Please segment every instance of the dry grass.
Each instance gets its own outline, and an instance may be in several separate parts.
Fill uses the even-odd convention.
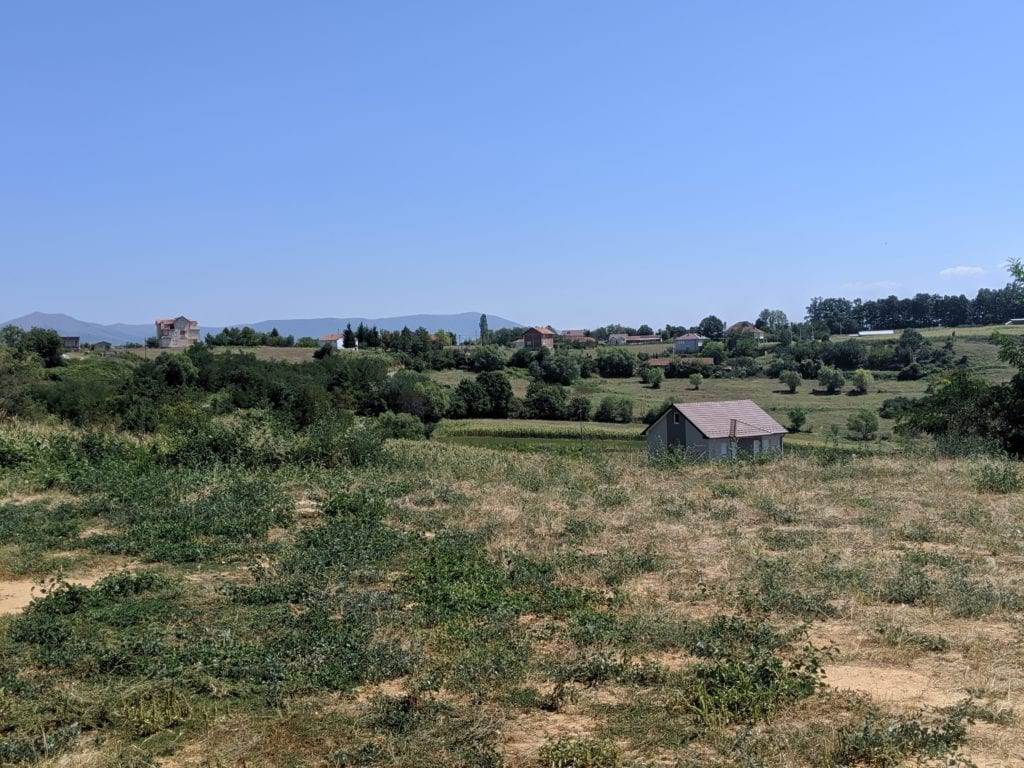
[[[209,714],[202,728],[166,741],[159,766],[344,765],[337,756],[369,739],[383,750],[380,765],[426,766],[441,740],[468,733],[493,739],[504,766],[534,766],[542,745],[560,736],[612,739],[631,765],[759,764],[810,767],[847,724],[858,721],[872,704],[893,716],[938,716],[937,710],[970,696],[989,709],[1024,711],[1024,632],[1015,609],[991,600],[991,594],[1024,595],[1024,494],[990,495],[975,491],[971,460],[929,460],[899,455],[854,458],[828,464],[813,456],[789,456],[774,463],[694,464],[658,469],[639,454],[598,453],[582,456],[522,454],[440,443],[397,441],[389,469],[357,476],[355,483],[375,491],[385,481],[405,484],[392,525],[430,540],[446,529],[478,532],[495,561],[506,562],[516,554],[559,567],[556,583],[597,592],[597,608],[623,621],[668,632],[678,623],[722,615],[761,614],[782,630],[807,623],[812,643],[836,648],[825,669],[830,690],[782,708],[776,716],[751,726],[724,725],[691,742],[673,732],[671,687],[619,682],[577,686],[549,708],[510,703],[513,688],[534,689],[540,697],[555,690],[550,668],[589,650],[572,634],[572,619],[524,613],[515,626],[532,658],[523,680],[468,692],[427,688],[427,672],[346,692],[289,698],[280,708]],[[396,700],[414,691],[449,708],[430,728],[392,737],[366,725],[380,696]],[[980,722],[969,727],[964,753],[983,766],[1019,766],[1024,744],[1021,726]],[[673,674],[684,674],[697,660],[676,642],[633,638],[596,646],[609,652],[649,658]],[[318,489],[300,490],[299,515],[291,529],[273,529],[271,536],[286,546],[298,529],[319,524]],[[99,747],[84,745],[74,765],[114,765],[135,746],[114,738]],[[212,601],[218,588],[239,575],[207,569],[185,581]],[[918,600],[893,601],[898,589],[919,586],[918,576],[933,587]],[[436,636],[426,638],[427,659],[447,648]],[[820,614],[807,613],[801,599],[817,595]],[[774,582],[765,581],[766,563],[785,568]],[[395,571],[373,588],[400,583],[403,573]]]

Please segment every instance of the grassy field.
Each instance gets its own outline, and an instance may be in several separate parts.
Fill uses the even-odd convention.
[[[250,469],[220,465],[159,469],[150,455],[66,429],[0,427],[6,460],[0,473],[0,763],[109,768],[116,766],[340,766],[561,768],[934,766],[951,764],[1006,768],[1020,764],[1024,738],[1018,714],[1024,706],[1024,538],[1021,469],[984,460],[944,460],[927,453],[881,456],[811,452],[765,463],[651,464],[641,451],[608,450],[636,427],[587,425],[594,451],[529,453],[434,441],[389,441],[381,458],[359,468],[287,464]],[[491,424],[443,424],[440,436],[469,439]],[[549,423],[504,424],[528,436],[554,434]]]
[[[850,439],[846,429],[847,418],[852,412],[865,408],[876,411],[886,399],[897,397],[920,397],[927,389],[927,380],[901,382],[891,373],[876,373],[876,382],[865,395],[850,395],[848,385],[842,394],[830,395],[819,389],[817,381],[805,381],[796,393],[790,394],[785,386],[768,378],[706,378],[698,391],[694,390],[687,379],[665,379],[658,390],[647,387],[637,376],[626,379],[606,379],[599,377],[579,380],[571,389],[573,395],[587,396],[595,405],[604,397],[611,394],[626,396],[634,402],[634,418],[639,420],[648,409],[660,407],[665,402],[699,402],[717,400],[752,399],[784,425],[789,426],[788,410],[795,407],[805,408],[808,414],[804,432],[786,437],[789,444],[804,446],[822,445],[832,439],[832,428],[839,427],[841,443],[852,449],[866,449],[863,443]],[[1024,333],[1024,326],[991,326],[955,329],[954,351],[957,356],[967,356],[974,371],[993,382],[1006,382],[1013,376],[1014,369],[998,360],[996,347],[989,342],[992,331],[1001,330],[1014,335]],[[530,380],[524,369],[506,369],[517,397],[524,397]],[[472,374],[459,370],[430,372],[435,380],[453,387]],[[888,450],[892,435],[892,422],[883,420],[874,449]],[[925,335],[937,339],[949,336],[951,329],[925,329]],[[647,345],[649,354],[662,354],[665,345]],[[475,437],[501,437],[496,430]],[[885,337],[867,337],[868,343],[880,343]],[[493,445],[517,445],[502,441]],[[641,351],[639,346],[628,348],[632,351]],[[838,341],[848,337],[833,337]]]

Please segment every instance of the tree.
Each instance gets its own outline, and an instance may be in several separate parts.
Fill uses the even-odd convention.
[[[694,373],[689,376],[689,381],[694,390],[699,390],[701,385],[703,381],[703,376],[699,373]]]
[[[844,385],[846,380],[844,374],[836,368],[831,366],[822,366],[819,370],[819,384],[825,388],[829,394],[834,394]]]
[[[348,323],[343,333],[343,347],[347,349],[355,348],[356,344],[356,337],[350,323]]]
[[[602,399],[595,415],[595,420],[602,422],[610,422],[629,423],[632,419],[633,404],[630,399],[622,396],[610,395]]]
[[[640,369],[641,380],[653,389],[659,389],[664,379],[664,372],[661,368],[646,365]]]
[[[567,415],[568,419],[576,421],[585,421],[589,420],[591,412],[591,404],[589,399],[583,396],[575,396],[570,399],[567,409]]]
[[[384,385],[384,397],[389,409],[397,413],[410,413],[428,423],[438,422],[447,411],[449,403],[446,389],[422,374],[408,369],[397,371]]]
[[[159,339],[155,336],[150,336],[145,339],[145,348],[159,348]]]
[[[792,408],[787,412],[790,422],[790,426],[789,428],[791,432],[799,432],[805,424],[807,417],[807,409],[798,406]]]
[[[478,372],[489,371],[495,371],[503,369],[507,363],[505,354],[500,347],[492,345],[484,345],[476,348],[472,353],[470,359],[470,364],[473,370]]]
[[[507,375],[500,371],[489,371],[481,373],[477,376],[477,381],[486,392],[491,404],[491,411],[489,415],[495,418],[507,418],[513,399],[513,391],[511,383]]]
[[[726,345],[719,341],[710,341],[705,343],[701,351],[703,356],[711,357],[716,365],[723,362],[727,355]]]
[[[650,325],[645,324],[641,324],[637,329],[637,335],[653,335],[654,332]]]
[[[490,333],[488,325],[488,320],[486,314],[481,314],[479,321],[479,331],[480,333],[479,340],[481,344],[488,344],[490,341]]]
[[[719,339],[723,336],[725,328],[724,321],[713,315],[703,318],[698,325],[698,332],[707,337],[713,339]]]
[[[532,365],[537,364],[541,379],[548,383],[555,383],[565,385],[570,385],[580,378],[581,371],[579,362],[576,356],[562,352],[546,356],[538,364],[535,360],[530,367],[532,376]]]
[[[525,406],[528,417],[538,419],[560,420],[565,419],[567,414],[568,398],[567,389],[561,385],[549,384],[535,380],[529,384],[525,401]]]
[[[868,390],[872,385],[874,380],[872,374],[867,370],[859,367],[852,375],[851,379],[853,386],[854,392],[858,394],[866,394]]]
[[[32,329],[22,334],[20,338],[19,347],[21,352],[36,354],[46,368],[60,367],[64,364],[63,355],[64,348],[62,339],[55,330],[33,327]]]
[[[786,313],[781,310],[771,310],[766,308],[761,311],[755,324],[758,328],[776,333],[789,326],[789,322]]]
[[[799,372],[792,370],[783,370],[779,376],[779,381],[788,387],[790,393],[795,393],[797,389],[803,381],[802,377]]]
[[[616,349],[606,349],[599,352],[597,359],[597,368],[600,375],[605,378],[627,378],[633,375],[636,363],[636,357],[625,349],[618,348]]]
[[[861,409],[851,414],[850,414],[847,420],[847,428],[853,433],[863,440],[869,440],[873,438],[879,427],[879,419],[877,414],[873,410],[867,409]]]
[[[477,417],[489,416],[492,410],[492,404],[486,389],[476,380],[467,378],[462,380],[456,388],[455,395],[464,403],[466,416]]]

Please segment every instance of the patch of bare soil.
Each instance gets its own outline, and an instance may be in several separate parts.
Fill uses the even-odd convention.
[[[16,580],[0,580],[0,615],[11,615],[19,613],[35,598],[43,596],[47,588],[47,582],[37,579],[20,579]],[[69,583],[89,587],[105,576],[130,565],[126,563],[118,563],[113,565],[109,564],[103,567],[78,576],[69,576],[64,580]]]
[[[502,749],[505,759],[505,764],[511,768],[524,768],[535,765],[537,753],[546,742],[560,737],[581,738],[588,738],[595,732],[596,723],[590,716],[578,711],[577,707],[567,707],[564,711],[556,712],[533,711],[521,714],[507,721],[502,732]]]
[[[854,691],[866,694],[878,702],[903,708],[916,709],[926,706],[939,707],[951,705],[964,698],[963,690],[949,687],[949,681],[937,676],[917,671],[851,664],[845,664],[826,667],[826,683],[837,689]]]

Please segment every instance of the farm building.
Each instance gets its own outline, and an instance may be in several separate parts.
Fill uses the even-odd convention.
[[[856,334],[851,334],[860,337],[885,336],[895,335],[893,334],[896,333],[892,330],[864,330],[866,331],[861,331]]]
[[[651,456],[666,450],[679,450],[694,458],[716,459],[734,458],[740,454],[783,453],[783,437],[788,431],[751,400],[736,400],[698,403],[677,403],[667,406],[658,418],[643,431]]]
[[[550,327],[530,327],[524,334],[524,348],[529,349],[538,349],[544,347],[553,349],[554,345],[555,333]]]
[[[77,352],[80,350],[80,337],[76,336],[60,336],[63,347],[64,353]]]
[[[109,342],[105,341],[100,341],[92,344],[92,348],[97,351],[105,352],[109,352],[111,350],[113,345]]]
[[[198,322],[179,315],[177,318],[159,319],[155,321],[158,344],[159,348],[178,348],[191,346],[199,341],[200,330]]]
[[[659,357],[655,358],[650,358],[643,362],[643,365],[656,368],[665,368],[673,361],[668,357]]]
[[[647,343],[656,343],[662,340],[660,335],[655,334],[645,335],[632,335],[617,333],[608,335],[607,344],[612,345],[642,344]]]
[[[1005,325],[1024,325],[1024,318],[1012,318],[1006,322]]]
[[[688,333],[676,338],[674,344],[674,351],[677,353],[691,353],[699,351],[703,348],[704,343],[708,341],[708,338],[698,333]]]

